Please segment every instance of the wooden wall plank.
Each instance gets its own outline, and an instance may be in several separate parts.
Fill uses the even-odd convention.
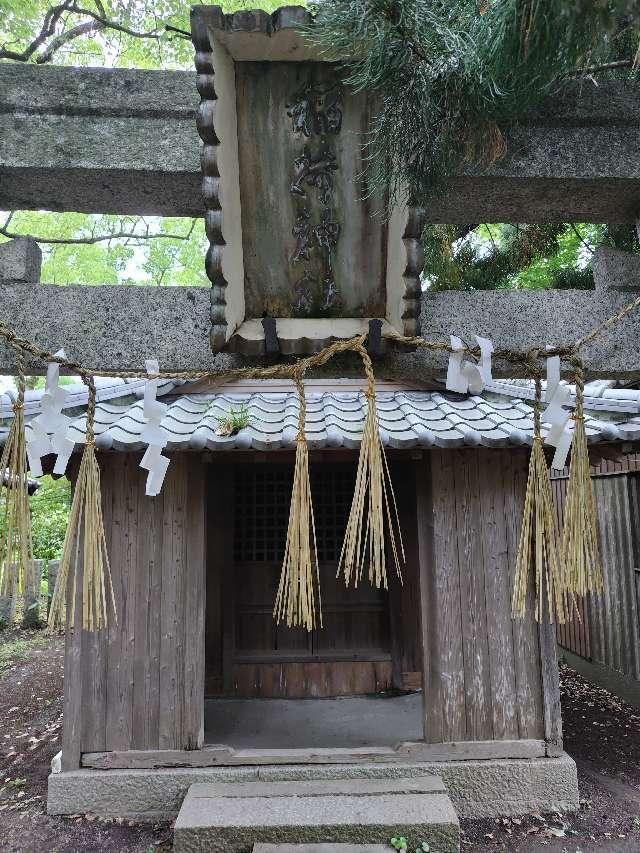
[[[164,488],[164,546],[162,558],[162,629],[160,659],[160,719],[159,748],[176,748],[180,742],[183,706],[177,698],[181,696],[182,679],[180,669],[183,632],[184,606],[181,584],[184,572],[183,548],[184,522],[183,513],[185,502],[185,481],[184,460],[180,466],[170,466]]]
[[[640,680],[640,649],[638,645],[640,641],[640,518],[640,477],[636,476],[627,477],[629,497],[629,508],[631,523],[630,527],[631,537],[631,566],[633,575],[632,586],[632,592],[633,596],[632,609],[633,618],[632,629],[636,645],[634,670],[633,674],[636,679]]]
[[[434,450],[431,455],[434,532],[434,607],[429,609],[435,614],[435,641],[432,653],[439,663],[439,692],[442,708],[442,737],[444,741],[464,740],[467,736],[466,722],[465,674],[462,635],[462,620],[460,594],[460,572],[458,550],[454,476],[455,454],[450,451]],[[430,675],[433,680],[436,671]]]
[[[147,507],[146,516],[147,525],[142,536],[142,553],[149,564],[148,573],[149,582],[148,595],[148,608],[149,612],[146,623],[147,661],[145,672],[145,701],[147,707],[145,737],[153,748],[159,748],[160,684],[160,658],[162,627],[161,621],[162,607],[162,554],[164,550],[164,527],[163,522],[164,498],[162,494],[154,498],[144,498],[150,502],[143,505]]]
[[[438,639],[436,629],[436,607],[434,561],[434,515],[432,497],[432,481],[431,464],[432,454],[428,454],[415,469],[416,513],[418,533],[418,596],[422,667],[423,707],[423,735],[426,742],[443,743],[444,733],[441,692],[442,683],[438,653]]]
[[[184,643],[184,705],[181,748],[196,749],[204,744],[204,699],[205,641],[206,527],[206,497],[203,465],[197,457],[190,457],[187,462],[187,478],[188,488],[185,508],[186,518],[186,555],[184,579],[185,593],[185,604],[183,621]]]
[[[82,690],[83,686],[82,669],[82,631],[80,627],[69,627],[71,621],[73,592],[73,578],[70,572],[67,587],[66,629],[65,640],[65,671],[63,705],[64,722],[62,736],[62,754],[61,763],[63,771],[77,770],[80,765],[82,746],[81,742],[83,723],[83,703]],[[75,613],[81,613],[82,591],[82,577],[80,568],[80,575],[76,581]]]
[[[128,668],[132,657],[133,649],[127,647],[128,629],[127,585],[129,562],[129,534],[127,528],[130,484],[127,479],[130,472],[128,456],[124,455],[114,463],[110,459],[108,464],[115,464],[119,469],[120,476],[116,476],[111,486],[113,494],[112,529],[110,564],[118,619],[109,624],[107,631],[106,719],[105,724],[107,749],[126,749],[131,741],[131,696],[127,697]]]
[[[549,756],[556,756],[562,753],[562,725],[559,677],[557,658],[557,645],[555,631],[555,625],[551,623],[549,617],[547,599],[543,600],[543,617],[538,627],[539,639],[544,735],[547,744]]]
[[[85,632],[83,636],[82,658],[83,678],[83,713],[82,746],[83,750],[90,750],[97,744],[101,744],[101,749],[106,749],[106,693],[107,663],[107,631],[104,629],[97,632]],[[103,518],[107,550],[111,558],[113,494],[112,485],[114,477],[119,474],[115,466],[105,466],[104,454],[99,454],[98,459],[100,469]]]
[[[482,522],[484,526],[483,549],[485,585],[487,608],[487,628],[493,732],[494,739],[510,739],[518,737],[518,725],[516,709],[516,685],[513,630],[511,614],[511,595],[510,572],[503,489],[503,472],[510,451],[483,451],[479,451],[479,475],[482,488],[483,508]]]
[[[93,751],[98,743],[105,750],[140,748],[195,748],[203,743],[205,510],[204,471],[197,457],[177,453],[172,460],[162,494],[155,499],[144,495],[146,473],[138,468],[138,455],[103,454],[103,508],[119,621],[95,637],[83,632],[81,653],[83,673],[82,751]],[[72,673],[73,660],[70,652],[66,672]]]
[[[474,450],[451,451],[454,464],[453,484],[455,491],[456,531],[458,550],[461,618],[463,650],[466,720],[466,740],[488,740],[493,738],[487,620],[485,590],[485,569],[482,538],[484,534],[484,506],[481,501],[478,467],[478,452]]]
[[[522,619],[514,619],[512,625],[514,642],[516,687],[516,711],[520,739],[537,738],[544,736],[541,677],[538,634],[533,612],[534,591],[532,582],[528,593],[526,616]],[[504,513],[506,524],[508,561],[510,572],[509,590],[513,589],[516,559],[526,488],[528,465],[528,453],[521,451],[511,451],[503,457],[503,479]]]
[[[379,693],[392,688],[392,661],[366,661],[295,661],[284,663],[234,663],[232,671],[233,695],[239,698],[318,698]],[[216,741],[216,732],[207,732],[208,740]]]
[[[153,612],[150,599],[152,579],[151,575],[156,544],[152,536],[155,531],[155,504],[158,499],[145,496],[145,483],[146,475],[144,471],[132,470],[130,488],[137,502],[138,514],[136,537],[132,544],[136,559],[133,582],[135,587],[135,620],[134,629],[133,698],[132,741],[135,749],[140,744],[157,743],[150,730],[150,695],[152,672],[152,649],[149,643],[149,633],[157,614]]]
[[[416,502],[415,463],[406,463],[401,466],[392,466],[393,485],[400,494],[398,507],[406,559],[401,590],[402,636],[402,673],[419,672],[422,665],[421,656],[420,622],[418,578],[419,560],[418,529],[416,511]]]

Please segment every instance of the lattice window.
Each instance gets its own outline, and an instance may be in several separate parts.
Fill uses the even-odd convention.
[[[283,559],[287,528],[292,481],[292,471],[286,467],[266,465],[237,466],[235,483],[235,558],[237,562],[264,562],[279,561]]]
[[[346,465],[342,466],[312,466],[310,474],[318,554],[319,561],[337,563],[339,558],[354,491],[355,481],[355,465]]]
[[[236,562],[281,562],[284,556],[293,474],[290,466],[270,465],[237,466],[235,483],[235,558]],[[355,473],[353,465],[312,465],[310,474],[319,562],[338,562],[354,489]]]

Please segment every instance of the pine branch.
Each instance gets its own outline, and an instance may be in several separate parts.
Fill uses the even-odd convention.
[[[634,68],[637,64],[636,59],[628,59],[626,60],[620,60],[607,63],[579,68],[567,75],[569,77],[577,76],[585,74],[592,74],[604,71],[626,68]]]
[[[93,245],[118,239],[131,240],[149,240],[163,238],[171,240],[186,241],[190,239],[193,233],[197,220],[193,219],[187,234],[165,233],[150,233],[147,225],[145,232],[141,233],[134,230],[130,231],[122,230],[102,235],[93,235],[84,237],[54,238],[40,237],[33,235],[9,231],[8,226],[13,215],[13,212],[0,228],[0,235],[10,239],[15,239],[27,236],[32,237],[38,244],[55,245]]]

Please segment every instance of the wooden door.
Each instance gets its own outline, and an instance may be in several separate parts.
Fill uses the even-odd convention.
[[[210,554],[210,582],[215,583],[215,574],[222,578],[220,601],[221,606],[222,674],[218,682],[224,693],[237,696],[286,697],[330,696],[380,692],[391,686],[391,648],[388,594],[365,583],[356,589],[346,589],[343,581],[335,576],[354,487],[355,465],[351,462],[310,465],[321,584],[323,627],[312,632],[275,625],[272,612],[285,546],[293,472],[291,464],[274,463],[242,464],[233,467],[232,510],[225,508],[224,537],[230,542],[226,558],[222,548]],[[214,680],[208,694],[216,693]]]

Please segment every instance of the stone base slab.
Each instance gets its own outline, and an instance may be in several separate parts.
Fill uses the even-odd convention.
[[[175,824],[174,849],[177,853],[214,853],[232,850],[238,853],[248,853],[255,843],[294,843],[342,842],[356,845],[388,842],[389,837],[404,834],[413,839],[425,841],[441,853],[458,853],[460,837],[458,818],[440,778],[432,775],[410,779],[357,779],[286,782],[194,784],[189,788]]]
[[[430,774],[441,777],[459,818],[474,818],[521,815],[536,810],[570,812],[578,809],[579,801],[575,761],[564,753],[557,758],[503,759],[385,764],[256,766],[133,770],[79,770],[50,774],[48,786],[48,813],[53,814],[91,813],[100,816],[154,821],[176,817],[189,787],[196,783],[364,779],[413,778]]]

